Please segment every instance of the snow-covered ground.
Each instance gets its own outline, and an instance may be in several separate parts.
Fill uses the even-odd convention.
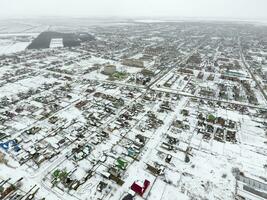
[[[208,40],[203,44],[203,28],[190,24],[184,26],[179,23],[168,26],[162,21],[139,21],[135,24],[116,23],[90,29],[97,37],[97,41],[89,42],[74,48],[58,48],[23,51],[29,42],[34,36],[31,31],[45,28],[33,22],[7,27],[0,23],[0,53],[12,55],[0,57],[0,181],[9,180],[3,185],[5,189],[22,177],[21,184],[8,198],[16,194],[25,195],[24,200],[36,191],[35,199],[60,200],[94,200],[98,199],[122,200],[127,194],[132,194],[134,200],[205,200],[233,200],[237,198],[237,174],[254,179],[265,185],[267,175],[266,100],[240,58],[240,48],[235,35],[231,36],[233,31],[224,33],[229,36],[225,38],[220,34],[226,31],[224,27],[207,24]],[[125,66],[120,61],[124,58],[144,59],[144,68]],[[106,65],[116,65],[117,75],[126,75],[121,79],[102,73]],[[149,47],[162,47],[163,51],[156,55],[145,57],[144,52]],[[71,29],[67,24],[51,26],[49,30],[60,29],[64,30]],[[145,181],[149,183],[143,194],[134,189],[138,185],[142,187]],[[146,70],[150,70],[156,74],[150,77],[142,74]],[[78,27],[79,23],[70,22],[73,26]],[[252,58],[263,63],[265,58],[258,59]],[[225,78],[225,72],[231,74]],[[228,71],[230,65],[234,70]],[[89,30],[86,26],[81,30]],[[144,78],[138,83],[139,77]]]

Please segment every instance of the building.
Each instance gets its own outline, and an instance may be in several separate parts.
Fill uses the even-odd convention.
[[[112,65],[108,65],[104,67],[104,69],[103,73],[107,75],[111,75],[116,72],[116,66]]]
[[[144,62],[142,60],[138,59],[124,59],[122,62],[123,65],[142,68],[144,67]]]
[[[162,51],[163,53],[164,49],[161,47],[148,47],[150,48],[146,48],[144,53],[148,55],[155,56],[157,56],[161,54]]]
[[[236,193],[239,198],[247,200],[266,200],[267,198],[267,183],[264,183],[259,181],[243,175],[244,174],[238,174],[236,177]]]
[[[52,38],[50,42],[50,48],[60,48],[64,47],[63,40],[63,38]]]
[[[134,197],[130,194],[128,194],[124,197],[123,198],[122,200],[133,200]]]
[[[267,69],[263,72],[264,74],[264,78],[267,82]]]
[[[146,180],[143,182],[143,183],[139,181],[133,183],[131,187],[131,191],[132,189],[133,191],[141,196],[143,196],[143,195],[146,191],[150,184],[150,181]]]

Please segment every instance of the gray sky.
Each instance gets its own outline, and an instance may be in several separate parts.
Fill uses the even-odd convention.
[[[119,16],[128,17],[137,16],[154,17],[161,16],[194,17],[205,17],[245,19],[267,19],[267,0],[0,0],[0,17],[9,16],[7,17],[28,16],[99,16],[97,17],[106,16]]]

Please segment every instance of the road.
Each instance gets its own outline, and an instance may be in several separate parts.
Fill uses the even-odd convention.
[[[267,96],[265,92],[261,86],[259,82],[256,78],[254,74],[251,70],[251,68],[246,61],[244,57],[243,51],[240,39],[239,37],[239,41],[240,55],[241,59],[245,67],[249,72],[253,80],[255,81],[257,86],[260,90],[265,99],[266,103],[267,101]]]
[[[151,88],[151,90],[162,92],[178,95],[188,97],[199,99],[210,101],[224,103],[234,104],[237,105],[244,106],[257,109],[267,110],[267,108],[262,107],[254,105],[246,104],[247,103],[238,102],[223,100],[216,99],[212,98],[196,96],[188,93],[177,91],[176,90],[170,91],[169,87],[168,89],[160,88]]]

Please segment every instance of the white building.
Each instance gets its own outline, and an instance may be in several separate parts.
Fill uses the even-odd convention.
[[[238,175],[236,178],[236,190],[237,196],[241,197],[242,199],[249,200],[266,200],[267,198],[267,183],[264,183],[246,176],[242,175]]]
[[[64,47],[63,40],[63,38],[52,38],[50,42],[50,48],[60,48]]]

